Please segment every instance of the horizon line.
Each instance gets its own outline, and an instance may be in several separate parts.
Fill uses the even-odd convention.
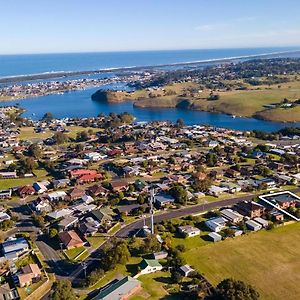
[[[290,48],[292,50],[300,49],[300,45],[295,45],[293,46],[265,46],[253,47],[224,47],[202,48],[184,48],[162,49],[155,49],[127,50],[101,50],[81,51],[77,51],[55,52],[36,52],[4,53],[0,53],[0,56],[4,56],[31,55],[44,55],[67,54],[83,54],[104,53],[124,53],[129,52],[127,53],[133,52],[131,53],[140,52],[153,52],[184,51],[188,51],[211,50],[220,50],[249,49],[276,49],[274,48],[282,49],[286,49]]]

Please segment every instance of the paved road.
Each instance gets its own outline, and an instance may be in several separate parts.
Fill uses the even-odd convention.
[[[67,276],[68,274],[65,269],[61,258],[57,252],[56,250],[55,250],[44,241],[42,237],[40,238],[39,236],[39,238],[36,242],[36,244],[40,251],[43,255],[45,259],[45,260],[54,273],[58,275],[63,276],[63,275]]]
[[[220,207],[233,205],[239,202],[253,200],[253,195],[241,197],[223,200],[218,201],[209,203],[206,203],[176,210],[167,212],[159,215],[154,216],[154,222],[158,223],[162,221],[185,216],[199,213],[214,209]],[[140,220],[128,225],[118,231],[115,236],[122,238],[128,237],[133,231],[142,227],[144,220]],[[108,240],[97,249],[85,260],[85,266],[88,270],[92,266],[95,261],[99,260],[99,256],[101,255],[101,251],[105,246]],[[83,274],[83,265],[78,265],[76,269],[71,273],[68,276],[60,277],[71,281],[76,284],[79,281]],[[146,222],[150,223],[150,217],[146,218]]]
[[[165,213],[157,215],[154,215],[154,223],[159,223],[164,220],[167,220],[200,213],[214,209],[220,207],[231,206],[239,202],[245,201],[249,201],[253,199],[253,195],[248,195],[250,196],[245,196],[237,198],[228,199],[207,203],[197,205],[180,209],[175,210]],[[116,234],[117,237],[124,238],[128,236],[137,229],[142,228],[144,220],[139,220],[134,222],[119,230]],[[145,219],[146,224],[150,224],[150,217]]]

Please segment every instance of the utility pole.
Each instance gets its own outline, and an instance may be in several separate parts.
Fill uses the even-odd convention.
[[[154,207],[153,209],[154,201],[154,190],[153,187],[150,191],[150,206],[151,222],[151,233],[154,234],[154,216],[153,218],[154,212]]]
[[[84,278],[86,278],[86,262],[83,261],[82,264],[83,269],[84,273]]]

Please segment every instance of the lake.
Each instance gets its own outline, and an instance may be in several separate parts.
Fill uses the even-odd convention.
[[[114,103],[114,104],[91,100],[91,95],[100,88],[85,89],[87,90],[74,91],[58,95],[50,95],[9,102],[2,102],[1,105],[14,105],[18,103],[27,110],[22,116],[34,119],[39,119],[43,116],[45,112],[52,112],[56,118],[75,117],[90,117],[99,115],[100,113],[109,114],[110,112],[121,113],[126,111],[135,116],[138,121],[145,121],[166,120],[176,122],[177,119],[182,118],[187,125],[198,124],[207,124],[218,127],[224,127],[239,130],[262,130],[270,132],[275,131],[287,126],[300,126],[300,123],[283,123],[271,122],[249,118],[234,118],[225,114],[212,113],[174,108],[157,109],[141,108],[137,108],[133,106],[132,102]],[[108,85],[104,87],[108,89],[116,86]],[[120,83],[118,87],[123,87]]]

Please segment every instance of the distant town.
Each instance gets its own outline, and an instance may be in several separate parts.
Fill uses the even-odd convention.
[[[1,274],[0,297],[4,299],[58,299],[63,292],[71,299],[221,299],[228,287],[243,286],[254,299],[272,299],[274,294],[284,295],[282,280],[286,282],[276,270],[281,268],[283,263],[292,264],[293,251],[299,252],[300,190],[300,128],[286,128],[274,133],[259,131],[239,131],[202,125],[186,126],[181,118],[175,122],[138,122],[129,113],[101,115],[91,118],[75,118],[57,119],[48,111],[39,122],[23,118],[21,107],[0,107],[0,193],[1,203],[0,222],[1,254],[0,258]],[[269,282],[281,281],[281,285],[266,288],[266,282],[253,272],[273,275]],[[92,83],[77,82],[80,86]]]

